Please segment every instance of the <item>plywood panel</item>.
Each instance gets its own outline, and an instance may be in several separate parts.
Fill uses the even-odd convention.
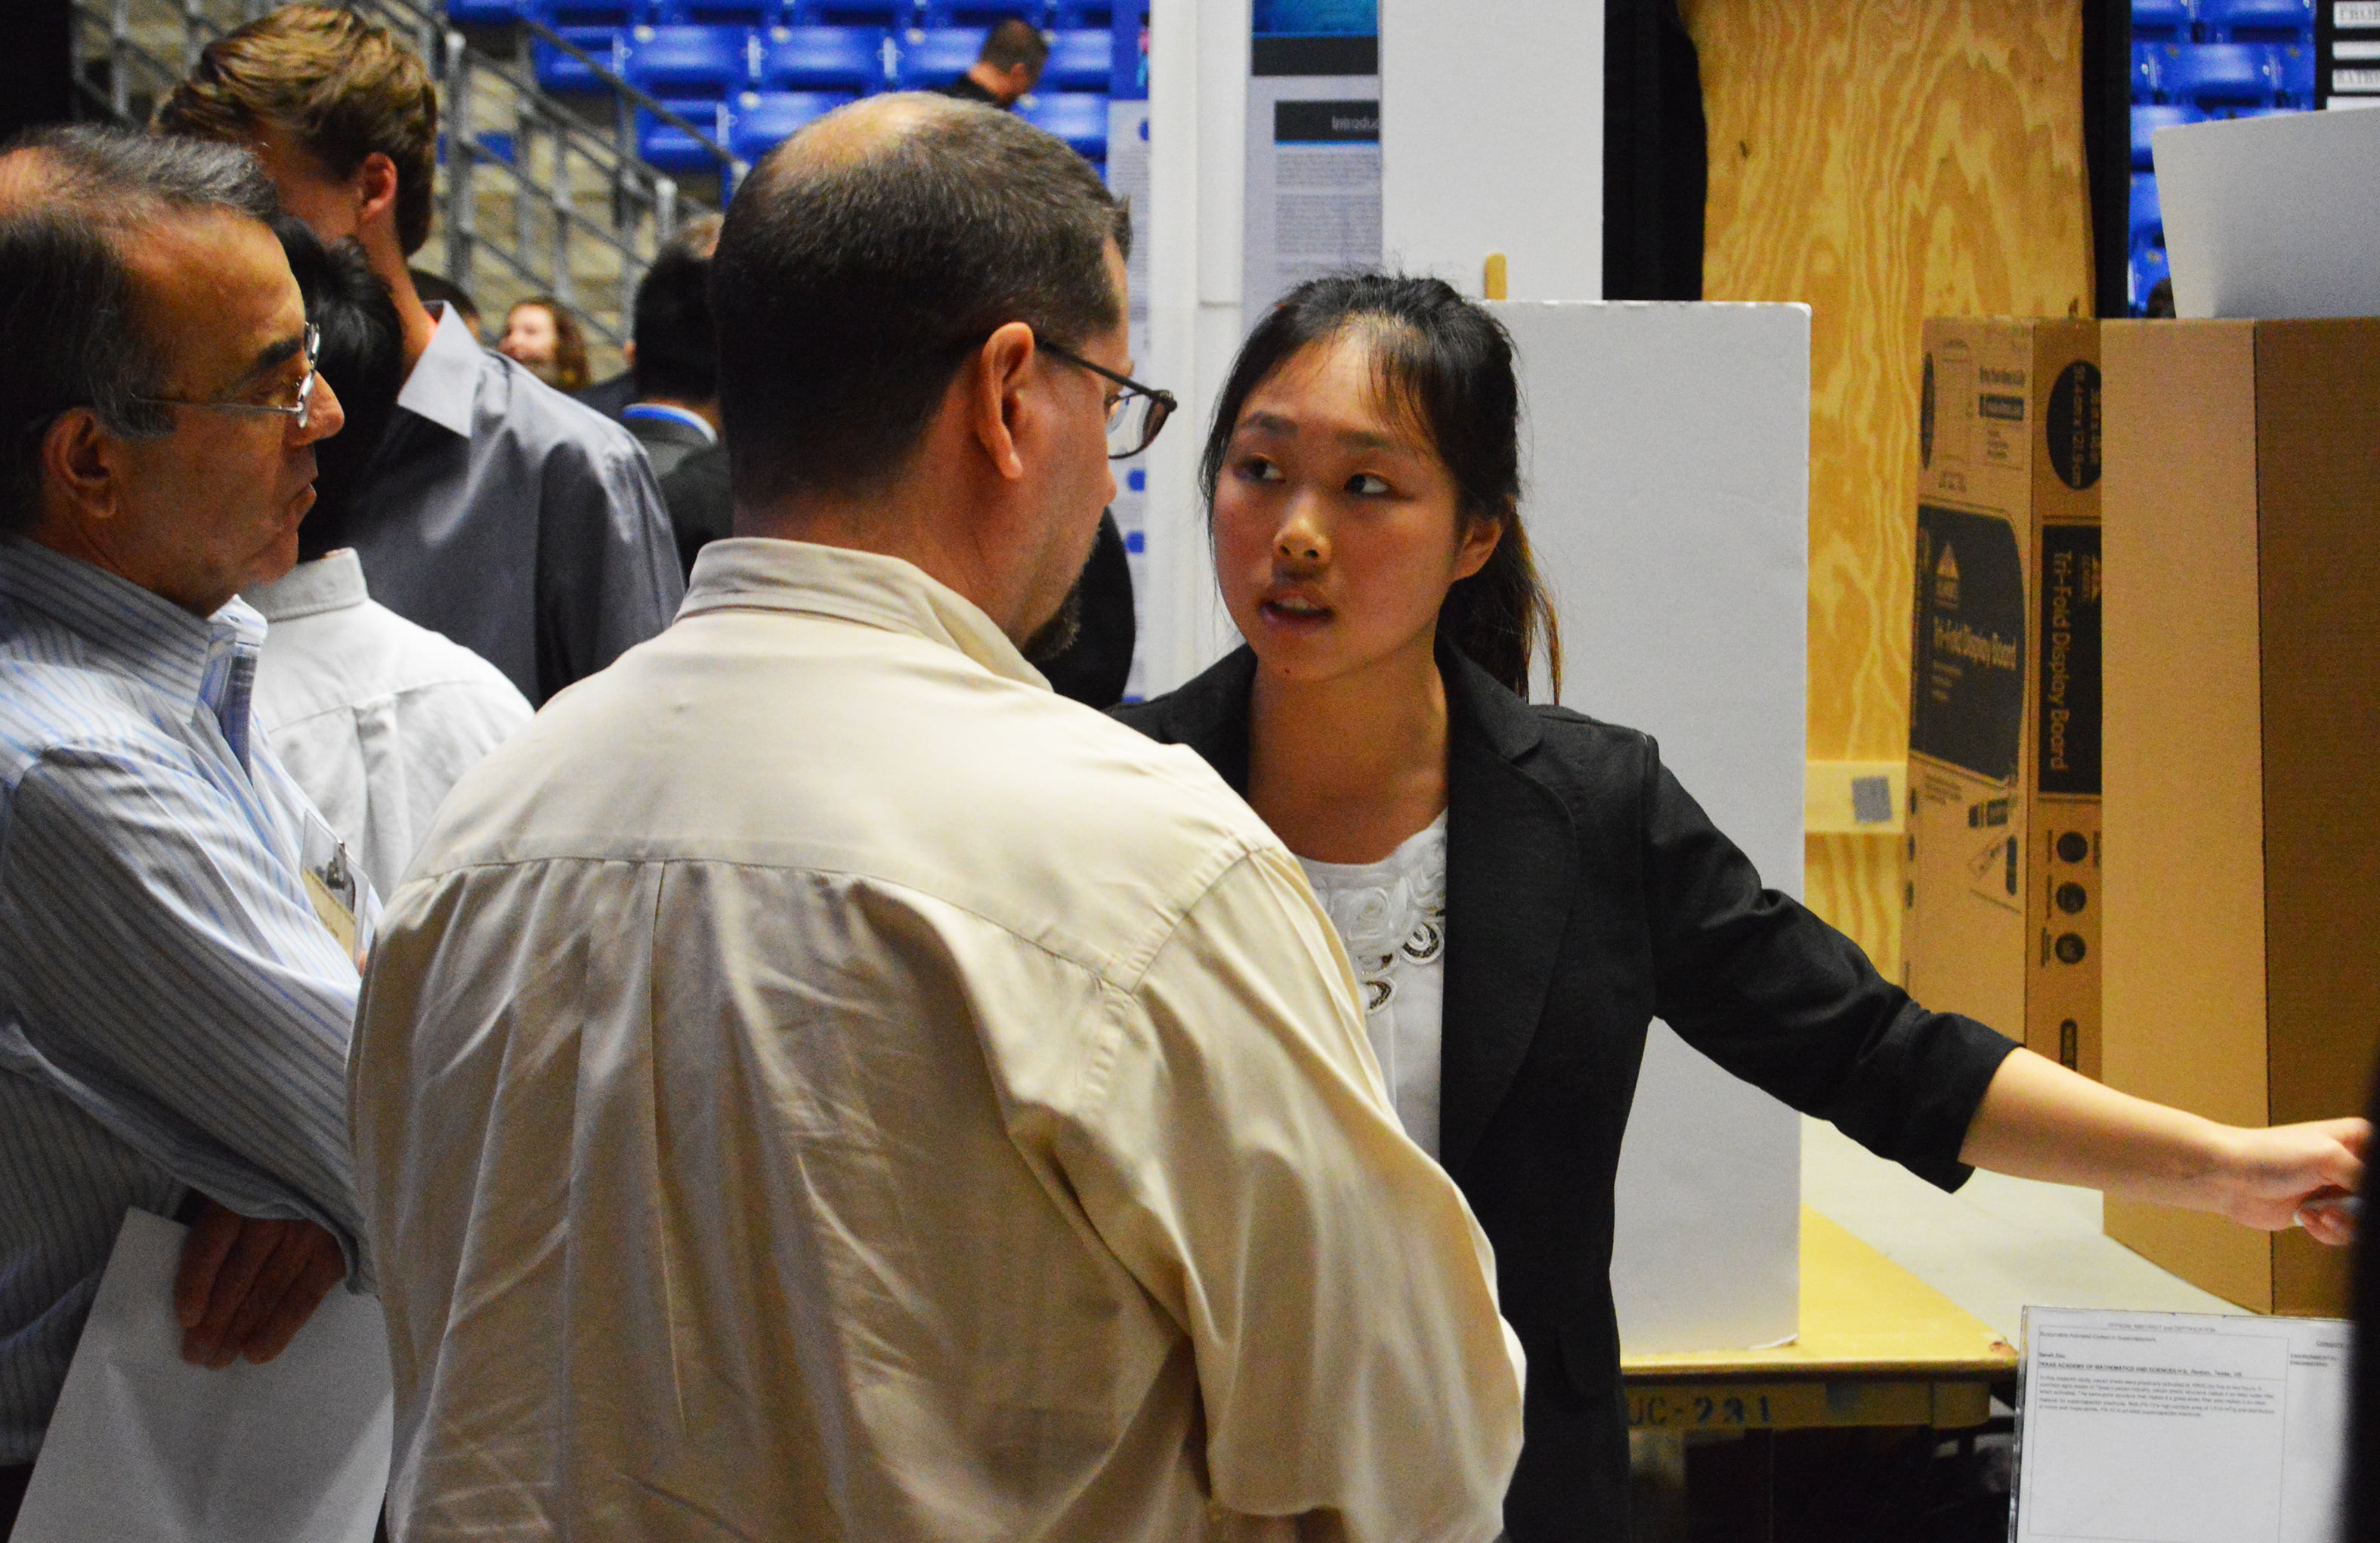
[[[1711,153],[1705,279],[1708,299],[1803,300],[1813,306],[1809,753],[1814,759],[1875,759],[1905,753],[1920,326],[1926,315],[2088,314],[2091,262],[2082,137],[2079,0],[1686,0],[1681,5],[1700,52]],[[1864,944],[1889,975],[1899,973],[1900,850],[1891,838],[1851,836],[1812,841],[1806,885],[1813,905]]]

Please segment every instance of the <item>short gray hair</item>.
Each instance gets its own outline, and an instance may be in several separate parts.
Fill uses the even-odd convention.
[[[999,325],[1023,321],[1045,340],[1070,348],[1123,321],[1104,254],[1110,242],[1129,252],[1130,220],[1091,165],[1062,141],[1009,113],[932,96],[907,100],[916,118],[856,153],[808,153],[851,113],[898,109],[904,98],[876,97],[807,127],[759,164],[735,193],[711,267],[710,299],[719,352],[719,387],[736,502],[759,505],[795,492],[863,492],[881,484],[917,446],[951,379]]]
[[[233,147],[96,127],[40,129],[11,140],[0,155],[33,157],[23,185],[0,195],[0,431],[7,436],[0,477],[0,537],[23,536],[38,522],[41,504],[41,442],[61,413],[88,407],[111,431],[128,438],[159,437],[171,426],[164,410],[136,400],[156,393],[168,363],[164,349],[137,326],[132,275],[120,252],[126,239],[163,217],[220,210],[266,222],[278,211],[273,188],[250,153]]]

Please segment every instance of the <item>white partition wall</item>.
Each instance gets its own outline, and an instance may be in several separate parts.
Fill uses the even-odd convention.
[[[1801,305],[1510,302],[1493,308],[1515,337],[1526,413],[1527,529],[1557,601],[1565,646],[1564,705],[1656,735],[1666,763],[1777,889],[1798,895],[1802,881],[1807,577],[1808,310]],[[1648,1049],[1621,1163],[1613,1280],[1624,1347],[1633,1353],[1730,1348],[1782,1342],[1798,1330],[1799,1126],[1792,1112],[1726,1075],[1658,1025]]]

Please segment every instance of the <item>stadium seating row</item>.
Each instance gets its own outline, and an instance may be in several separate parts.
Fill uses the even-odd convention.
[[[2283,107],[2310,108],[2314,104],[2315,66],[2312,44],[2227,43],[2135,42],[2133,48],[2131,96],[2136,104],[2184,104],[2209,115],[2231,115],[2240,109]]]
[[[504,26],[528,18],[552,27],[619,27],[680,24],[725,25],[763,28],[806,25],[861,25],[905,30],[912,27],[988,26],[1007,17],[1020,17],[1043,29],[1062,30],[1111,26],[1114,0],[447,0],[444,9],[450,20],[468,26]],[[1147,15],[1148,0],[1138,0],[1140,13]]]
[[[2135,42],[2313,43],[2315,19],[2314,0],[2133,0],[2132,32]]]
[[[856,98],[857,93],[843,91],[746,91],[732,99],[662,99],[667,110],[700,128],[741,163],[751,164],[808,123]],[[1019,115],[1063,140],[1095,164],[1105,164],[1108,135],[1108,96],[1099,93],[1044,91],[1019,103]],[[637,114],[640,158],[661,170],[677,174],[710,172],[721,169],[711,151],[683,130],[646,110]]]
[[[753,29],[694,25],[646,25],[626,29],[563,27],[557,33],[631,83],[654,97],[726,99],[746,91],[838,91],[858,95],[888,89],[919,89],[943,85],[965,73],[978,56],[985,36],[984,29],[941,28],[897,35],[877,27],[803,26]],[[1105,91],[1110,84],[1112,34],[1103,30],[1075,30],[1054,34],[1041,88],[1060,91]],[[544,90],[560,94],[599,93],[604,89],[597,74],[580,60],[540,38],[532,52],[536,77]]]

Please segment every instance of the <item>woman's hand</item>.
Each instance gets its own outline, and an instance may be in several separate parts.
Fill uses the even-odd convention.
[[[2301,1222],[2315,1240],[2336,1245],[2354,1239],[2355,1215],[2348,1201],[2361,1187],[2369,1127],[2362,1118],[2343,1118],[2261,1129],[2230,1126],[2119,1092],[2022,1049],[2004,1060],[1970,1124],[1961,1158],[1970,1164],[2022,1177],[2088,1187],[2137,1199],[2216,1212],[2248,1226],[2274,1232]]]
[[[2355,1238],[2355,1214],[2346,1201],[2360,1191],[2370,1127],[2362,1118],[2342,1118],[2255,1130],[2240,1128],[2230,1133],[2235,1149],[2216,1176],[2216,1209],[2246,1226],[2272,1232],[2301,1223],[2316,1241],[2343,1245]]]

